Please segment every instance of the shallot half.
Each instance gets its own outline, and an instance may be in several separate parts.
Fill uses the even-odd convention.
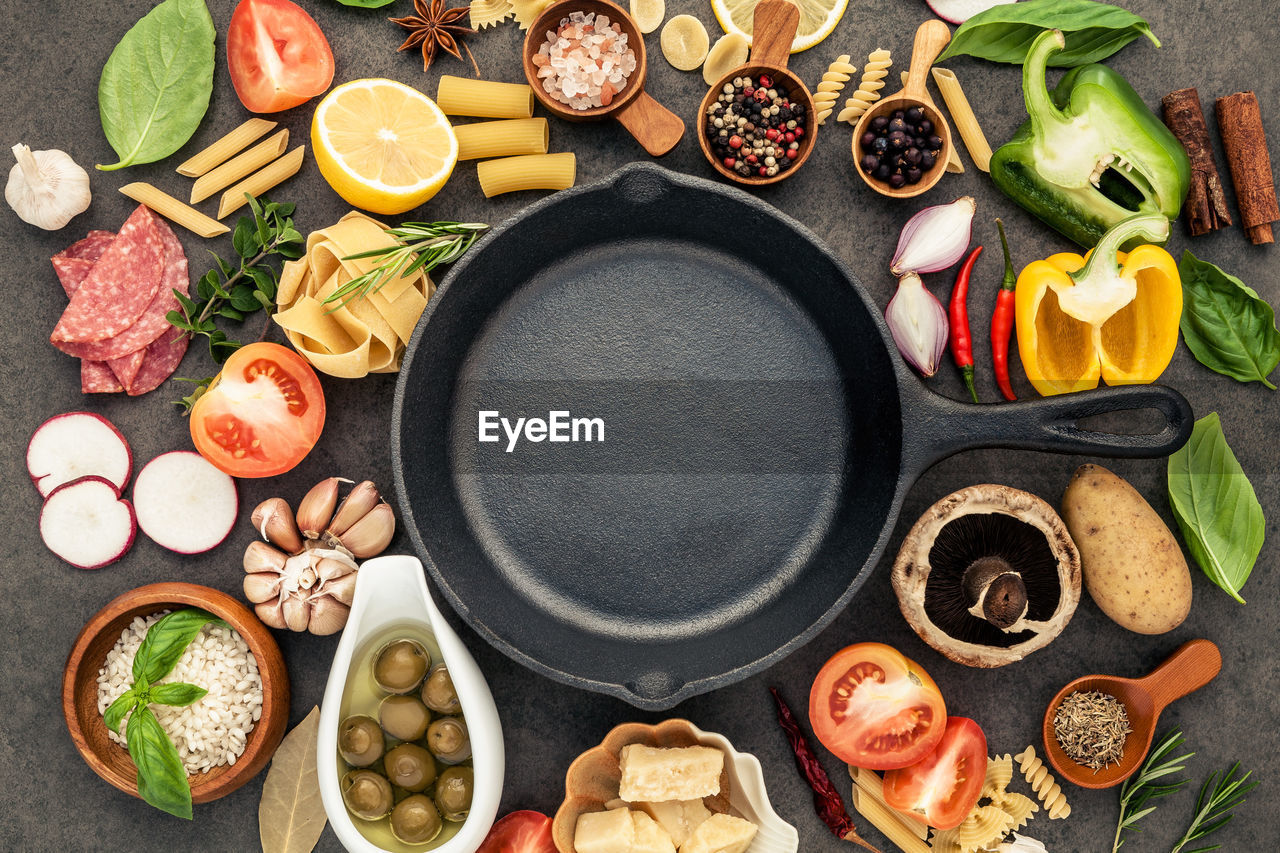
[[[937,371],[947,344],[949,325],[945,308],[924,286],[918,274],[909,272],[901,276],[897,290],[885,311],[885,318],[898,349],[908,363],[926,377],[930,377]]]
[[[891,271],[896,277],[908,273],[930,273],[950,268],[962,258],[970,243],[976,203],[972,197],[964,196],[949,204],[926,207],[913,216],[903,227],[891,265]]]

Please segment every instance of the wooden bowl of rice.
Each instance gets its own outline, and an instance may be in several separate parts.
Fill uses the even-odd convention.
[[[220,617],[238,634],[254,657],[262,688],[260,717],[243,736],[244,750],[231,762],[189,774],[193,803],[204,803],[223,797],[246,783],[267,765],[283,737],[289,714],[290,688],[281,652],[269,629],[240,601],[221,591],[195,584],[172,582],[142,586],[114,598],[85,624],[75,641],[68,657],[62,685],[63,711],[73,743],[93,772],[120,790],[137,797],[136,768],[125,748],[112,740],[103,721],[99,700],[99,676],[109,655],[134,620],[189,607],[201,608]],[[226,669],[219,674],[230,677]]]

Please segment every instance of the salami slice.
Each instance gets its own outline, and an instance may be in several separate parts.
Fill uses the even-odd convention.
[[[164,262],[164,247],[159,230],[155,227],[156,217],[144,206],[140,205],[123,225],[119,233],[76,291],[50,337],[53,344],[100,341],[117,335],[134,324],[151,302],[159,288]],[[138,347],[129,350],[98,358],[118,357]]]
[[[112,231],[92,230],[86,237],[70,246],[54,257],[61,257],[78,260],[87,260],[91,262],[95,262],[100,259],[116,236]]]
[[[115,393],[125,390],[108,365],[104,362],[81,360],[81,375],[82,393]]]
[[[109,359],[106,363],[126,391],[135,379],[143,363],[146,353],[146,347],[116,359]]]
[[[69,300],[96,262],[91,260],[61,256],[55,256],[51,259],[57,276]]]
[[[114,233],[103,231],[91,231],[88,236],[50,259],[69,300],[115,237]],[[140,352],[134,364],[121,364],[117,370],[111,363],[82,359],[81,370],[82,393],[115,393],[126,390],[118,372],[133,378],[140,367],[144,353]]]
[[[146,357],[137,375],[130,386],[126,389],[129,396],[137,396],[151,391],[159,387],[178,367],[188,347],[189,338],[174,329],[171,334],[167,332],[163,334],[146,349]]]

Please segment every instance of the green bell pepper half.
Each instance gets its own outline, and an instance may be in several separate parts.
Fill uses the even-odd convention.
[[[1095,245],[1112,225],[1135,214],[1160,212],[1170,219],[1176,219],[1189,188],[1190,166],[1185,150],[1169,129],[1152,113],[1122,75],[1101,64],[1080,65],[1066,74],[1051,95],[1044,80],[1048,59],[1066,45],[1061,30],[1046,30],[1034,40],[1023,67],[1023,88],[1029,119],[993,156],[990,165],[991,178],[1006,195],[1085,249]]]

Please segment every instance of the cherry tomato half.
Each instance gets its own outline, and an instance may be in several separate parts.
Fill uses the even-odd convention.
[[[551,834],[552,820],[539,812],[523,810],[510,813],[505,816],[494,825],[476,853],[558,853]]]
[[[945,732],[937,748],[921,761],[908,767],[887,771],[884,777],[884,798],[888,804],[937,829],[950,829],[958,827],[978,802],[985,777],[987,762],[987,742],[983,731],[975,721],[961,717],[948,717]]]
[[[257,342],[236,350],[190,412],[190,430],[198,453],[221,470],[234,477],[273,477],[295,467],[315,445],[323,429],[326,409],[322,389],[314,371],[300,355],[277,343]]]
[[[318,25],[307,12],[289,0],[241,0],[232,14],[226,37],[228,64],[233,85],[241,101],[248,110],[259,113],[276,112],[294,107],[327,90],[334,75],[334,59],[328,42]]]
[[[818,739],[834,754],[853,766],[881,770],[910,766],[928,755],[942,738],[946,720],[945,704],[938,687],[922,668],[890,646],[878,643],[859,643],[839,651],[822,667],[812,686],[809,707],[810,722]]]

